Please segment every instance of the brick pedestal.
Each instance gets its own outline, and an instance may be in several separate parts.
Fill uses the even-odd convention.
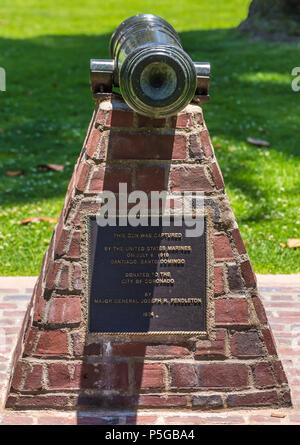
[[[202,111],[197,105],[190,105],[176,117],[153,120],[134,114],[121,99],[108,99],[97,103],[84,145],[74,170],[63,208],[50,245],[46,253],[32,299],[33,308],[20,340],[20,356],[15,367],[7,407],[23,409],[44,408],[70,409],[79,408],[171,408],[200,410],[242,407],[287,406],[291,404],[288,385],[282,365],[278,359],[271,331],[257,291],[256,280],[225,191],[223,180],[203,117]],[[85,218],[88,213],[94,213],[100,208],[95,196],[104,189],[117,192],[120,182],[127,183],[129,190],[205,191],[205,204],[212,217],[212,238],[214,257],[214,278],[210,283],[211,296],[210,327],[207,337],[171,335],[147,336],[106,336],[102,334],[89,334],[87,330],[86,267],[86,239]]]

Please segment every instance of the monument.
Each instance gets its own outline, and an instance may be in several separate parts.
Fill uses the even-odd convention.
[[[282,407],[291,405],[289,387],[257,289],[255,276],[225,191],[223,180],[199,103],[208,101],[210,67],[208,63],[196,63],[183,51],[178,34],[164,19],[149,15],[131,17],[119,26],[111,40],[111,60],[91,60],[91,85],[96,104],[84,144],[74,169],[60,217],[44,259],[24,324],[16,353],[14,369],[6,406],[15,409],[100,409],[160,408],[201,410],[267,406]]]

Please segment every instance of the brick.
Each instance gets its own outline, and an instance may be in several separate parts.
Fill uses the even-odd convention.
[[[140,128],[146,127],[147,128],[164,128],[166,125],[166,119],[162,118],[163,119],[157,119],[149,118],[149,117],[137,114],[137,127]]]
[[[71,207],[72,199],[72,195],[71,193],[66,197],[65,202],[63,209],[65,221],[68,218],[70,209]]]
[[[259,406],[263,406],[278,405],[279,401],[278,395],[276,391],[271,391],[265,392],[262,391],[258,392],[243,394],[232,394],[228,395],[227,400],[227,407],[244,407]]]
[[[51,289],[54,287],[55,281],[57,277],[60,265],[60,263],[58,262],[51,261],[47,269],[46,274],[45,288],[47,289]]]
[[[168,416],[165,418],[167,422],[168,425],[196,425],[208,423],[203,418],[198,415],[171,415],[173,416]]]
[[[239,229],[235,228],[237,229],[232,230],[231,232],[235,246],[239,254],[244,254],[246,253],[246,249],[240,233]]]
[[[58,221],[55,226],[55,231],[56,235],[61,233],[64,227],[63,211],[61,210],[58,220]],[[66,191],[69,191],[69,187],[68,185],[68,190]],[[67,192],[67,194],[66,197],[68,194]]]
[[[287,407],[288,406],[292,406],[291,395],[290,390],[288,390],[283,393],[283,400]]]
[[[72,235],[70,245],[67,251],[67,257],[73,259],[78,259],[80,258],[81,250],[80,244],[81,240],[81,231],[78,230],[78,231],[75,230]]]
[[[192,405],[194,408],[207,409],[213,409],[222,408],[223,406],[223,402],[221,396],[217,395],[193,395],[192,398]]]
[[[225,330],[221,330],[216,332],[216,339],[211,341],[209,340],[201,340],[196,343],[196,347],[195,356],[196,359],[222,359],[226,358],[225,345]]]
[[[17,327],[8,327],[4,326],[2,329],[5,334],[18,334],[19,332],[19,328]]]
[[[192,118],[192,114],[188,113],[183,113],[185,114],[180,114],[172,118],[173,123],[172,121],[173,126],[172,124],[173,128],[175,123],[175,127],[179,129],[183,129],[192,128],[193,126]]]
[[[0,321],[0,326],[3,325],[5,326],[14,325],[16,324],[16,322],[13,318],[9,317],[11,318],[1,318]]]
[[[99,107],[98,108],[96,112],[95,120],[94,124],[95,128],[98,128],[100,126],[104,126],[106,120],[111,112],[111,110],[104,110]]]
[[[76,418],[69,418],[65,416],[67,415],[59,416],[51,416],[47,415],[49,416],[44,416],[38,417],[38,425],[77,425],[78,423],[78,419]]]
[[[127,363],[101,363],[99,364],[84,364],[82,368],[82,373],[81,384],[82,388],[91,389],[103,389],[107,390],[114,389],[128,389],[128,367]]]
[[[79,166],[76,173],[76,179],[75,186],[77,190],[83,192],[86,186],[90,170],[90,168],[91,168],[89,164],[82,162]]]
[[[133,394],[123,394],[119,393],[112,396],[107,400],[107,404],[110,409],[113,408],[121,408],[127,410],[129,406],[130,407],[134,408],[141,407],[140,403],[143,396],[141,393]],[[147,403],[147,400],[144,402]]]
[[[25,355],[31,355],[31,354],[33,351],[35,343],[38,338],[39,332],[37,328],[33,327],[31,327],[28,331],[25,337],[25,341],[24,352]]]
[[[201,147],[204,153],[204,156],[207,157],[211,157],[213,154],[213,149],[210,137],[208,130],[204,129],[206,130],[201,131],[200,134]]]
[[[128,192],[130,192],[132,188],[132,178],[131,169],[123,167],[122,168],[116,167],[99,167],[97,166],[92,175],[89,187],[89,193],[93,193],[97,194],[105,190],[111,191],[115,193],[119,193],[119,183],[126,183]]]
[[[234,255],[232,251],[228,237],[225,235],[215,235],[214,238],[214,256],[216,261],[231,259],[233,259]]]
[[[83,351],[84,355],[88,355],[89,356],[94,355],[98,356],[98,357],[102,355],[102,345],[95,343],[90,343],[92,344],[88,344],[84,345],[84,347]]]
[[[170,178],[170,185],[171,191],[205,191],[209,192],[213,190],[213,188],[210,183],[206,175],[204,166],[195,166],[191,167],[187,166],[185,167],[175,167],[171,169]]]
[[[52,363],[48,365],[48,373],[49,389],[53,390],[66,389],[80,389],[81,385],[81,368],[78,364],[66,363],[62,363],[56,362],[58,363]]]
[[[294,424],[300,424],[300,416],[299,414],[295,414],[293,415],[289,415],[289,420]]]
[[[12,395],[11,392],[8,396],[8,397],[6,401],[5,408],[15,408],[18,398],[18,396],[16,395]],[[1,388],[2,390],[2,387]]]
[[[80,323],[81,319],[81,302],[80,298],[76,297],[65,297],[61,298],[57,297],[52,299],[50,305],[48,315],[48,322],[55,324],[76,324]]]
[[[198,379],[197,368],[191,364],[182,363],[178,364],[173,364],[171,367],[171,387],[183,388],[198,387],[199,385]]]
[[[18,306],[16,304],[8,303],[0,303],[0,310],[7,309],[17,309]],[[19,290],[17,289],[12,291],[15,291],[13,292],[11,293],[18,293]],[[3,290],[7,293],[9,293],[9,290],[7,289]],[[1,292],[2,292],[1,288],[0,291]]]
[[[258,333],[254,331],[250,331],[248,332],[237,332],[232,335],[231,342],[231,352],[234,357],[245,358],[249,358],[263,356],[264,354],[260,339]]]
[[[187,395],[158,395],[140,394],[138,400],[138,407],[142,407],[165,408],[186,407],[188,403]]]
[[[82,155],[82,151],[79,156],[77,162],[73,170],[72,176],[68,186],[66,197],[70,197],[71,193],[72,193],[75,181],[75,175],[77,167],[78,164],[81,158]],[[61,215],[63,216],[63,211],[62,209]],[[62,224],[63,222],[63,217],[61,220]]]
[[[26,293],[29,292],[32,294],[35,294],[37,299],[39,299],[42,295],[43,291],[43,287],[42,284],[43,284],[42,280],[42,276],[40,275],[33,290],[33,291],[30,289],[26,290]],[[41,269],[42,271],[44,270],[44,266],[45,256],[44,257]]]
[[[237,266],[227,266],[227,271],[228,285],[231,292],[237,292],[242,290],[243,289],[243,285],[239,267]]]
[[[144,357],[146,352],[146,347],[148,346],[144,343],[134,342],[131,342],[127,343],[113,343],[111,346],[111,354],[112,356],[123,357]]]
[[[218,162],[215,162],[211,164],[211,172],[213,179],[214,182],[217,189],[222,189],[226,186],[224,186],[224,182],[222,174],[218,164],[216,163]]]
[[[109,394],[94,392],[95,391],[87,393],[80,393],[77,398],[75,398],[74,402],[74,406],[88,407],[89,408],[93,407],[97,407],[97,409],[105,407],[109,402],[109,407],[110,409],[118,407],[124,406],[124,404],[128,404],[128,406],[132,406],[130,402],[131,400],[131,396],[128,396],[121,393],[114,394],[110,393]]]
[[[164,167],[156,166],[146,166],[140,165],[136,170],[136,189],[141,190],[147,193],[154,191],[159,191],[166,190],[165,169]]]
[[[136,415],[132,416],[126,416],[126,424],[143,425],[155,425],[158,419],[158,416],[152,415],[146,415],[137,413]]]
[[[85,343],[83,353],[84,351],[84,355],[89,355],[87,356],[95,355],[98,357],[102,355],[102,345],[97,343],[89,343],[91,344],[86,344]]]
[[[139,159],[176,160],[184,160],[186,157],[186,140],[185,136],[181,135],[155,134],[139,134],[117,133],[111,132],[110,135],[108,149],[111,159]]]
[[[246,261],[242,263],[241,262],[241,267],[243,276],[247,287],[252,287],[256,286],[256,277],[255,275],[251,264],[250,261]]]
[[[203,158],[203,154],[199,140],[199,135],[197,134],[191,134],[189,137],[189,144],[190,156],[191,158],[196,160],[200,160]]]
[[[23,375],[24,363],[22,362],[18,362],[15,368],[12,381],[12,388],[14,388],[16,390],[21,390],[21,384]]]
[[[279,418],[274,417],[272,413],[271,415],[253,415],[249,416],[248,421],[247,423],[251,425],[254,424],[281,424],[281,419]]]
[[[65,290],[69,289],[70,285],[69,278],[69,265],[67,264],[63,264],[60,271],[58,280],[56,285],[57,289],[61,290]]]
[[[260,323],[265,324],[267,323],[267,319],[265,311],[263,306],[259,297],[253,297],[252,300],[258,319]]]
[[[35,351],[33,355],[36,356],[66,356],[68,352],[67,338],[67,334],[62,331],[50,330],[52,331],[41,331],[40,337]]]
[[[280,361],[277,361],[273,363],[273,367],[274,371],[277,381],[279,384],[283,384],[288,383],[282,364]]]
[[[199,108],[200,112],[196,113],[195,114],[196,121],[197,125],[203,126],[202,125],[204,124],[204,120],[203,113],[201,108]]]
[[[164,367],[162,364],[140,363],[136,363],[135,368],[135,384],[137,389],[156,389],[164,387]]]
[[[82,272],[81,265],[79,264],[75,264],[73,265],[72,280],[72,286],[74,290],[81,290],[82,288]]]
[[[274,338],[270,329],[263,329],[262,332],[267,349],[270,355],[277,355],[275,343]]]
[[[14,413],[12,414],[6,415],[2,417],[1,421],[1,425],[32,425],[34,422],[34,418],[30,416],[21,415],[17,415]]]
[[[212,388],[237,388],[235,389],[246,388],[248,385],[248,369],[246,365],[242,364],[217,364],[199,365],[199,381],[201,387]]]
[[[106,425],[119,424],[119,418],[117,417],[106,417],[108,416],[102,417],[89,416],[86,416],[82,417],[78,417],[77,422],[78,425]]]
[[[75,332],[71,334],[71,335],[73,347],[73,353],[75,357],[88,356],[95,355],[99,357],[102,356],[102,344],[97,343],[85,344],[85,339],[80,332]]]
[[[180,346],[172,345],[149,345],[145,343],[139,342],[128,342],[124,343],[113,343],[111,346],[111,356],[124,357],[161,357],[165,358],[172,357],[177,357],[186,356],[190,354],[188,349],[184,347]]]
[[[167,344],[165,345],[152,345],[147,347],[146,352],[147,357],[160,357],[164,358],[175,357],[182,357],[190,355],[190,351],[186,348],[182,346],[172,345]]]
[[[10,395],[7,405],[7,407],[14,408],[20,408],[27,409],[34,408],[32,409],[41,408],[61,408],[65,409],[68,405],[69,400],[67,396],[57,395],[36,395],[30,396],[25,395],[21,395],[18,397],[12,397],[12,399]]]
[[[241,291],[243,288],[243,286],[239,267],[234,265],[229,265],[231,266],[227,266],[227,271],[228,283],[230,291],[234,293],[235,292]]]
[[[105,127],[132,127],[133,123],[133,119],[134,113],[130,110],[116,110],[112,109],[114,110],[107,112],[105,118],[106,116],[105,124],[104,122]]]
[[[248,304],[246,299],[228,299],[224,298],[215,301],[215,319],[216,325],[223,326],[233,325],[231,326],[247,325],[249,324],[248,311]]]
[[[43,319],[44,314],[46,305],[46,301],[44,298],[40,297],[37,301],[34,313],[34,321],[38,323],[42,321]]]
[[[60,231],[59,227],[56,232],[55,247],[55,254],[59,256],[60,256],[65,252],[65,248],[69,237],[70,231],[66,229],[61,229]]]
[[[94,128],[92,128],[91,132],[88,138],[86,146],[86,152],[88,156],[92,157],[94,156],[100,141],[102,134],[98,129]]]
[[[276,385],[276,383],[272,373],[271,367],[269,363],[258,363],[254,368],[253,373],[255,382],[255,386],[258,388],[262,388]]]
[[[87,215],[85,214],[88,213],[96,213],[100,210],[101,206],[101,203],[98,203],[94,201],[89,200],[87,201],[81,201],[79,207],[79,208],[73,220],[73,224],[76,226],[80,225],[81,220],[81,216]]]
[[[43,371],[42,369],[42,365],[28,364],[24,363],[23,368],[23,372],[25,372],[26,376],[24,381],[23,390],[28,390],[33,391],[42,389],[42,375]]]
[[[224,287],[223,274],[223,270],[222,266],[218,266],[214,268],[214,293],[217,295],[224,293]]]
[[[53,247],[54,233],[53,231],[51,238],[49,246],[45,253],[43,257],[42,263],[41,270],[46,271],[50,265],[52,261],[53,257]],[[39,276],[38,281],[39,285],[41,285],[42,278],[43,277]]]

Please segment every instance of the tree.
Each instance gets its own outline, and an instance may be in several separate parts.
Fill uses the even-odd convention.
[[[256,34],[262,35],[267,33],[281,35],[300,36],[300,0],[252,0],[252,1],[249,7],[249,11],[247,19],[240,24],[239,29]]]

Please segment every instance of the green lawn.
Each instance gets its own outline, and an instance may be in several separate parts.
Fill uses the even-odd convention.
[[[89,88],[89,58],[108,57],[108,43],[111,32],[124,19],[136,13],[149,12],[163,16],[180,32],[184,47],[194,60],[209,60],[212,65],[211,102],[204,107],[206,119],[224,176],[229,197],[256,272],[265,273],[285,273],[300,272],[299,249],[282,248],[279,243],[286,243],[288,238],[300,238],[299,196],[300,112],[300,94],[291,91],[291,69],[300,65],[299,52],[300,44],[290,44],[250,41],[234,29],[246,15],[249,0],[189,0],[178,2],[160,0],[140,1],[59,0],[54,2],[49,0],[0,0],[0,65],[7,71],[7,91],[0,94],[0,275],[33,275],[38,273],[42,257],[51,236],[53,224],[44,222],[23,226],[18,225],[19,220],[33,216],[58,217],[75,160],[80,150],[93,108],[93,102]],[[44,163],[65,164],[64,172],[36,173],[35,165]],[[246,141],[248,136],[264,138],[272,143],[268,150],[251,146]],[[6,177],[5,171],[24,169],[25,175],[13,178]]]

